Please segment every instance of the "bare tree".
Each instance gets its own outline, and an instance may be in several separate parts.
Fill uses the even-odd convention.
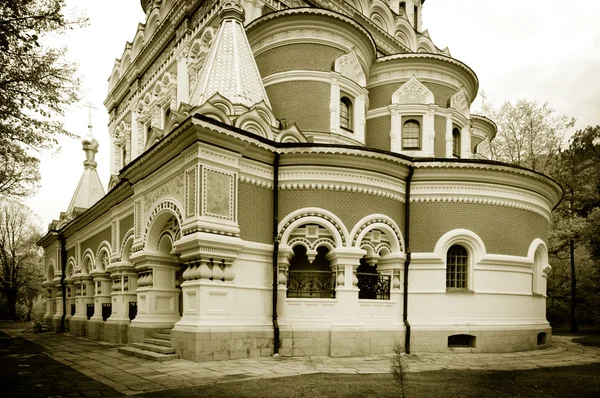
[[[542,173],[546,172],[548,168],[557,157],[567,130],[574,126],[575,119],[564,116],[556,116],[554,111],[547,102],[541,105],[532,100],[520,99],[514,105],[510,102],[505,102],[499,110],[490,112],[490,116],[496,123],[498,127],[498,134],[492,142],[492,149],[495,159],[517,165],[526,167]]]
[[[30,209],[16,201],[3,199],[0,203],[0,287],[7,300],[11,319],[17,319],[17,305],[19,301],[32,304],[34,298],[41,289],[41,281],[40,261],[41,257],[40,248],[35,245],[41,235]]]

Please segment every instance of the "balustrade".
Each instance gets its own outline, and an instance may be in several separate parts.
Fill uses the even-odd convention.
[[[369,273],[357,273],[358,284],[357,285],[360,290],[359,293],[359,299],[367,299],[390,300],[390,289],[391,279],[390,275],[386,275]]]
[[[329,271],[303,271],[301,270],[295,271],[290,270],[289,273],[289,278],[287,282],[287,298],[335,298],[336,276],[335,272]]]

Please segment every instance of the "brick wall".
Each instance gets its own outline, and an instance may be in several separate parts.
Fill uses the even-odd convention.
[[[92,250],[95,255],[99,245],[104,241],[111,242],[111,227],[108,227],[96,235],[86,240],[81,243],[81,253],[83,254],[88,248]]]
[[[391,120],[389,115],[385,116],[366,120],[366,146],[372,148],[390,151],[390,130]]]
[[[130,215],[124,218],[119,221],[120,224],[119,229],[120,234],[119,239],[119,245],[122,244],[123,239],[126,233],[132,228],[133,228],[133,214]]]
[[[425,82],[424,85],[430,90],[431,90],[434,95],[435,99],[435,104],[443,108],[449,108],[449,100],[457,91],[446,86],[434,83]]]
[[[392,83],[394,84],[389,84],[377,86],[369,89],[369,109],[376,109],[386,107],[391,104],[391,99],[394,92],[398,90],[401,85],[400,83]]]
[[[375,109],[383,107],[386,107],[391,104],[391,100],[393,93],[399,89],[403,83],[395,83],[391,84],[381,85],[369,89],[369,109]],[[434,83],[423,83],[434,95],[435,104],[443,108],[447,108],[449,104],[449,99],[457,92],[449,87]]]
[[[266,243],[272,243],[273,237],[272,225],[273,215],[273,191],[269,189],[246,183],[239,182],[238,187],[238,221],[241,232],[240,235],[242,239],[255,242]]]
[[[340,50],[329,46],[316,44],[304,43],[299,43],[277,47],[269,50],[261,54],[255,58],[259,70],[262,78],[280,72],[294,70],[313,70],[330,72],[333,68],[333,64],[336,59],[344,53]]]
[[[75,247],[77,246],[74,246],[69,249],[68,249],[66,253],[66,256],[67,262],[69,258],[72,257],[74,258],[75,256]]]
[[[411,248],[413,252],[432,252],[439,238],[448,231],[460,228],[471,230],[483,240],[487,253],[523,256],[527,256],[530,244],[536,238],[547,240],[548,223],[543,217],[529,211],[506,207],[482,204],[464,203],[435,202],[431,203],[411,203]]]
[[[314,131],[329,132],[329,109],[330,87],[328,83],[309,81],[292,81],[277,84],[266,87],[267,94],[274,111],[276,118],[280,119],[285,118],[289,126],[295,122],[300,130],[307,131]]]
[[[306,207],[317,207],[325,209],[333,213],[340,218],[345,225],[349,232],[359,220],[368,215],[376,213],[384,214],[392,218],[398,225],[404,235],[404,204],[394,200],[370,195],[362,193],[307,189],[309,190],[283,190],[279,192],[280,202],[279,214],[280,220],[288,214],[295,210]]]

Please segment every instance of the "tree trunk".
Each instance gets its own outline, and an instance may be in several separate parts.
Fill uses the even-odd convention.
[[[575,267],[574,244],[574,240],[570,239],[569,243],[570,247],[570,257],[571,279],[571,304],[570,321],[571,325],[570,329],[572,333],[576,333],[578,329],[576,319],[576,278]]]
[[[15,321],[18,320],[16,310],[16,303],[17,305],[16,295],[12,294],[12,292],[8,292],[6,295],[7,300],[9,309],[10,318]]]

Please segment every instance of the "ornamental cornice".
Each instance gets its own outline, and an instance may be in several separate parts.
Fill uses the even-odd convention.
[[[262,188],[271,189],[273,188],[273,168],[247,159],[243,159],[240,163],[239,182],[245,183],[258,186]]]
[[[432,161],[425,159],[416,159],[414,167],[418,169],[447,169],[451,168],[458,169],[465,169],[499,171],[503,171],[508,173],[522,175],[544,183],[548,185],[552,185],[559,197],[562,193],[560,185],[550,178],[545,175],[526,169],[515,166],[492,163],[477,162],[471,161],[464,162],[444,161]]]
[[[296,190],[309,189],[343,191],[361,193],[388,198],[398,201],[403,202],[405,189],[404,184],[400,183],[398,179],[375,173],[360,170],[344,171],[348,169],[344,169],[329,167],[315,167],[287,166],[279,173],[279,188],[285,190]]]
[[[403,59],[433,59],[441,61],[450,63],[459,67],[465,71],[478,83],[478,78],[474,71],[464,63],[454,58],[447,56],[438,54],[426,53],[406,53],[402,54],[395,54],[379,58],[374,62],[381,63],[392,60]]]
[[[551,222],[551,205],[546,200],[522,193],[508,190],[485,188],[486,187],[479,188],[474,186],[468,187],[438,185],[436,186],[415,186],[411,187],[411,195],[410,202],[419,203],[458,203],[481,204],[514,208],[529,211],[544,217],[549,222]]]
[[[347,192],[359,193],[382,197],[404,203],[404,196],[378,189],[375,189],[366,187],[354,186],[350,184],[306,183],[290,183],[286,184],[279,184],[279,190],[324,190]]]
[[[407,166],[413,165],[413,163],[408,159],[401,158],[402,155],[396,156],[392,156],[384,153],[371,151],[366,148],[364,150],[345,147],[317,146],[313,147],[307,146],[302,146],[298,147],[279,148],[278,150],[282,154],[328,154],[345,155],[365,157],[368,158],[384,160],[390,162]]]
[[[397,83],[398,80],[407,80],[414,76],[421,81],[424,82],[442,83],[451,88],[458,89],[462,84],[459,80],[446,73],[441,72],[434,69],[418,68],[407,68],[405,69],[397,69],[378,72],[373,72],[369,77],[367,87],[371,88],[378,85],[387,84],[392,84]]]
[[[267,14],[251,22],[246,28],[247,35],[251,35],[252,30],[272,20],[288,16],[305,15],[316,15],[331,18],[345,23],[356,29],[371,45],[371,56],[374,60],[376,54],[377,46],[373,37],[363,26],[344,14],[323,9],[317,8],[292,8]],[[291,29],[284,32],[280,32],[268,39],[270,43],[276,42],[275,37],[283,39],[296,38],[310,38],[313,36],[294,36],[293,32],[302,31],[318,31],[318,29]],[[259,54],[261,49],[265,47],[266,43],[262,44],[266,39],[263,39],[257,43],[251,44],[255,56]],[[333,34],[337,37],[347,39],[339,35]],[[354,47],[351,42],[350,48]]]

